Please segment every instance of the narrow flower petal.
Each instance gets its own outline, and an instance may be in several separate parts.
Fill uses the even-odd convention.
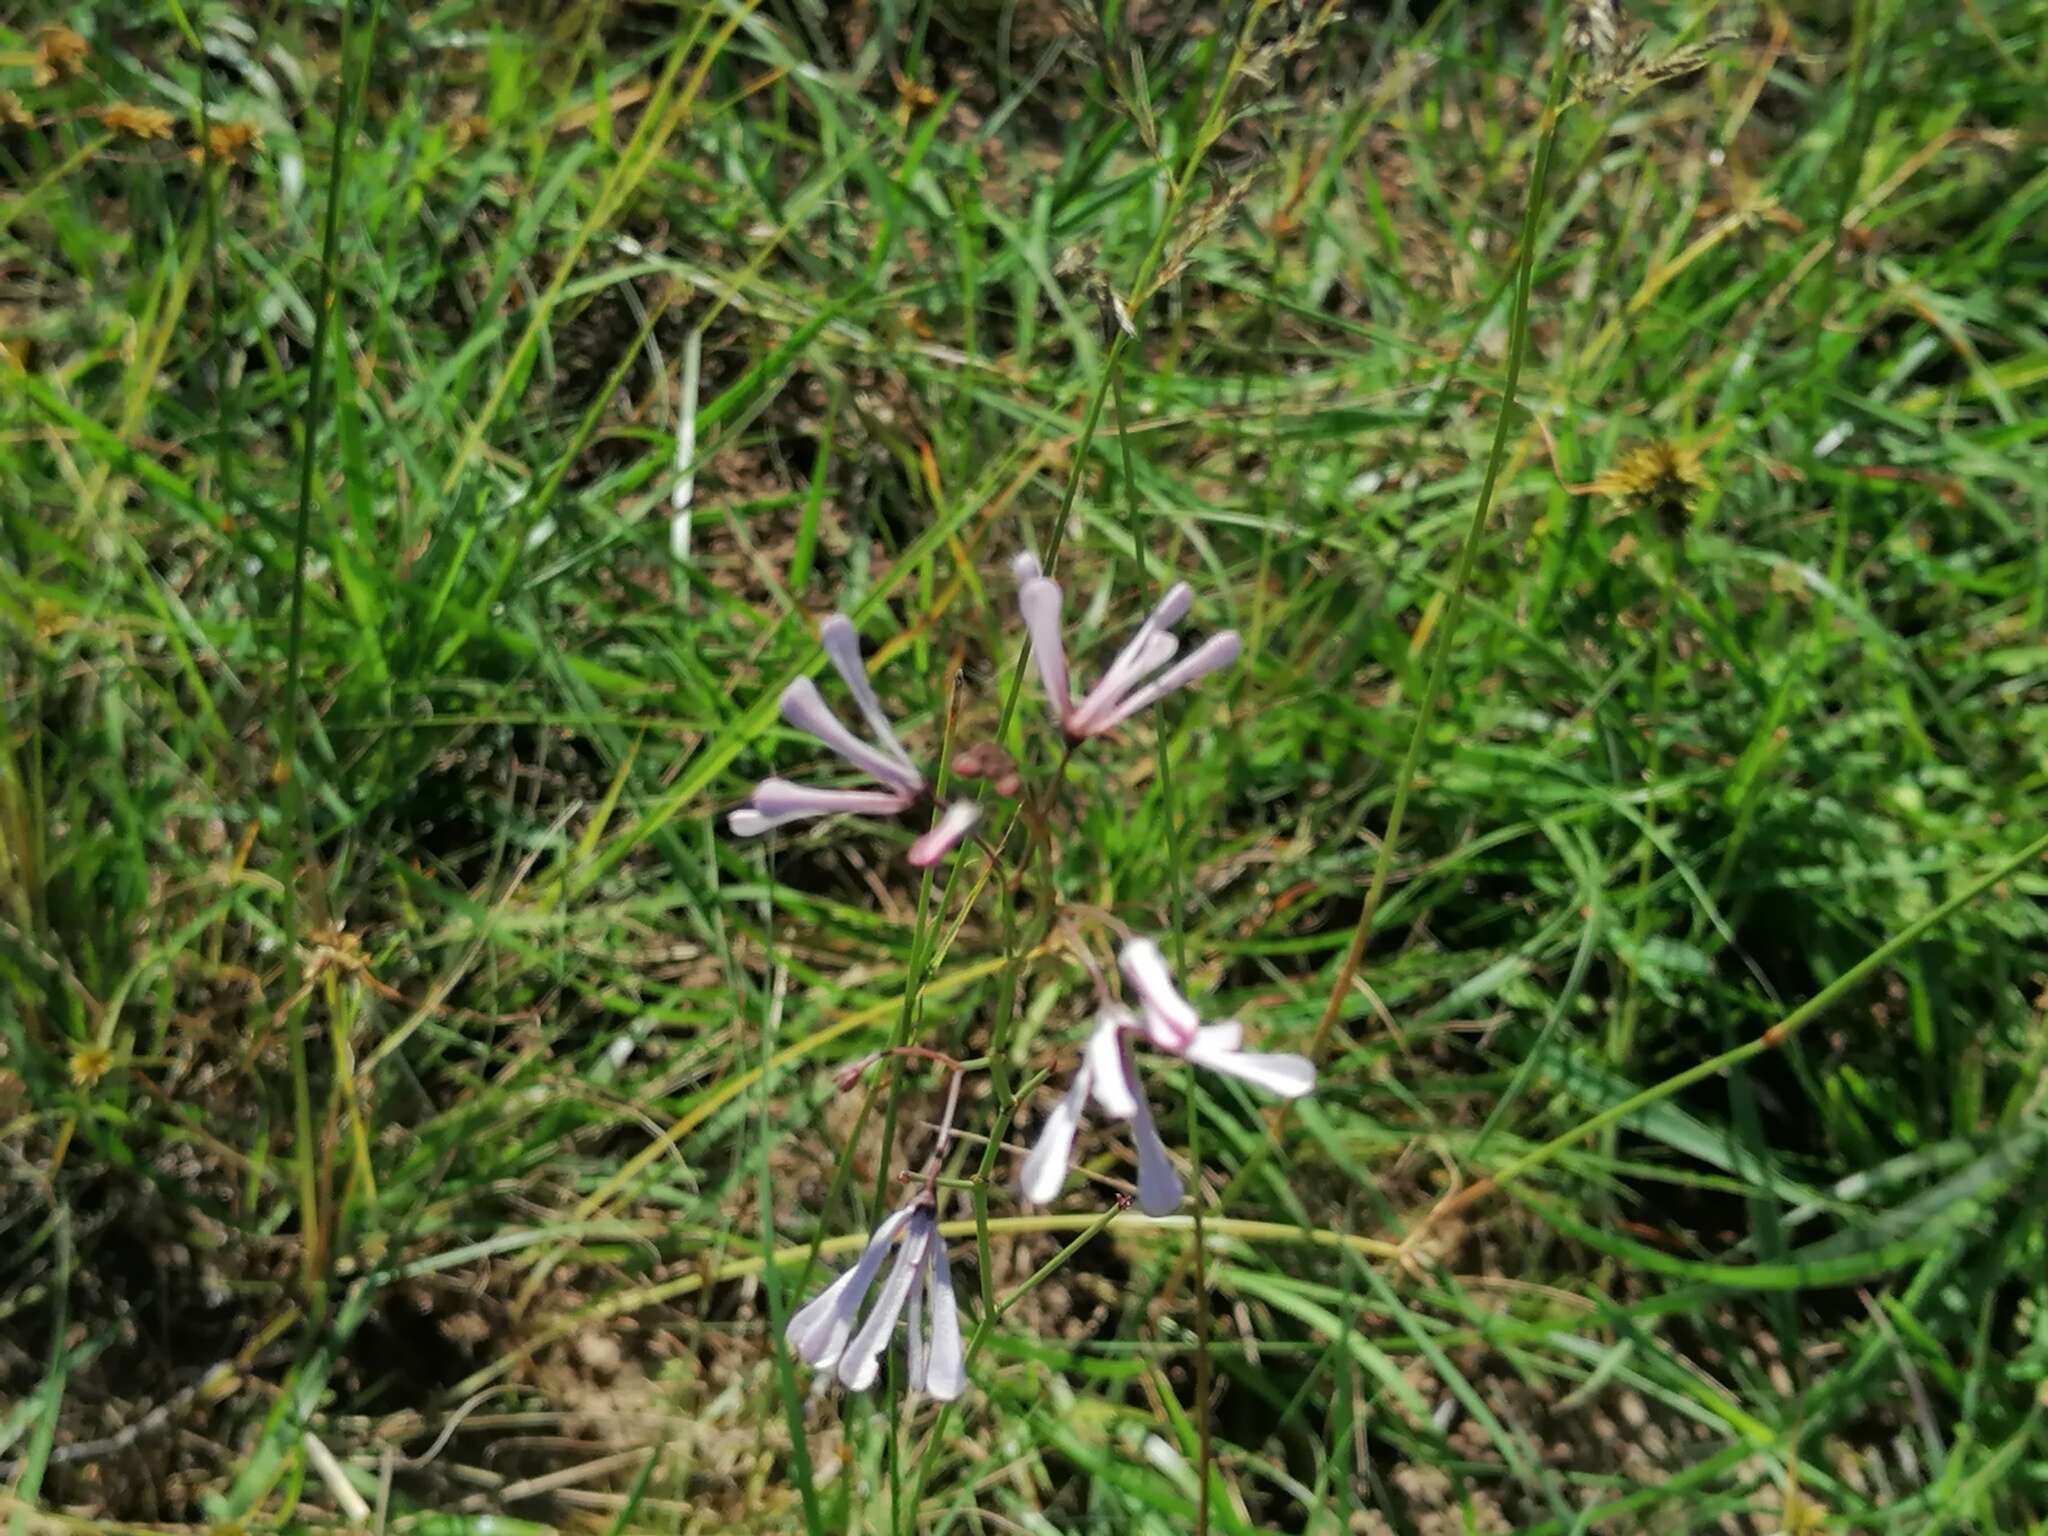
[[[837,814],[892,815],[905,809],[912,800],[903,791],[855,790],[813,787],[778,778],[769,778],[758,785],[751,799],[752,808],[766,817],[775,820]]]
[[[1136,1113],[1132,1116],[1133,1138],[1138,1165],[1138,1205],[1145,1214],[1156,1217],[1171,1215],[1179,1208],[1183,1193],[1183,1185],[1160,1139],[1147,1104],[1141,1093],[1136,1100]]]
[[[1240,639],[1234,631],[1224,631],[1213,636],[1185,658],[1127,697],[1099,722],[1098,729],[1109,730],[1174,691],[1235,662],[1241,651]]]
[[[781,715],[790,726],[811,735],[850,763],[879,780],[913,795],[923,792],[923,780],[917,772],[855,737],[828,707],[811,679],[801,677],[786,688],[781,698]]]
[[[845,1272],[809,1303],[790,1318],[785,1331],[785,1341],[798,1357],[814,1367],[827,1367],[836,1359],[837,1351],[833,1346],[833,1335],[839,1333],[838,1348],[843,1348],[845,1337],[850,1337],[853,1317],[857,1314],[866,1287],[859,1284],[859,1271],[856,1267]]]
[[[1067,1092],[1047,1118],[1037,1140],[1020,1168],[1019,1188],[1022,1198],[1031,1204],[1046,1204],[1057,1198],[1066,1179],[1072,1147],[1091,1086],[1091,1070],[1084,1059]]]
[[[1022,551],[1011,560],[1011,568],[1014,578],[1020,585],[1042,576],[1042,568],[1035,554],[1028,551]]]
[[[1195,1041],[1187,1048],[1186,1055],[1191,1058],[1199,1051],[1210,1053],[1236,1052],[1241,1049],[1243,1037],[1243,1025],[1235,1020],[1227,1020],[1214,1024],[1201,1026],[1196,1032]]]
[[[1155,1047],[1180,1054],[1195,1037],[1201,1021],[1195,1010],[1178,991],[1156,942],[1143,937],[1128,941],[1120,953],[1120,967],[1138,997],[1148,1038]]]
[[[875,1228],[858,1262],[791,1318],[785,1330],[785,1340],[800,1359],[817,1369],[829,1369],[839,1358],[851,1334],[855,1318],[891,1243],[917,1212],[908,1207],[891,1215]]]
[[[1179,648],[1179,640],[1171,634],[1160,632],[1143,637],[1121,653],[1074,713],[1072,733],[1084,736],[1098,735],[1107,730],[1123,699],[1146,678],[1171,661]]]
[[[1185,617],[1192,605],[1192,588],[1186,583],[1176,583],[1162,598],[1146,621],[1148,627],[1160,629],[1172,629]]]
[[[1120,1026],[1129,1020],[1129,1015],[1120,1011],[1104,1012],[1086,1046],[1086,1058],[1092,1078],[1095,1100],[1105,1113],[1115,1118],[1128,1119],[1136,1113],[1140,1091],[1132,1069]]]
[[[926,1291],[931,1322],[925,1389],[935,1400],[950,1401],[960,1396],[966,1385],[963,1342],[944,1239],[935,1231],[928,1250],[930,1259],[926,1267]]]
[[[1230,1049],[1217,1049],[1208,1042],[1199,1040],[1185,1052],[1187,1060],[1206,1069],[1239,1078],[1282,1098],[1293,1099],[1307,1095],[1314,1087],[1317,1069],[1307,1057],[1290,1053],[1251,1053]]]
[[[849,1390],[862,1391],[872,1385],[879,1373],[879,1356],[888,1343],[908,1297],[912,1283],[918,1278],[926,1247],[932,1236],[933,1223],[929,1210],[919,1209],[897,1252],[894,1261],[866,1321],[848,1345],[837,1370],[841,1381]]]
[[[906,1386],[911,1391],[925,1391],[927,1379],[927,1342],[923,1327],[923,1301],[927,1287],[913,1283],[908,1296],[905,1334],[907,1361]],[[928,1281],[929,1263],[920,1266],[920,1273]],[[932,1244],[927,1244],[927,1258]]]
[[[914,842],[906,858],[913,867],[924,868],[936,863],[955,848],[979,821],[980,806],[972,801],[958,801],[949,806],[934,826]]]
[[[1122,649],[1074,714],[1072,725],[1076,734],[1093,734],[1105,728],[1104,719],[1124,695],[1174,654],[1179,644],[1167,632],[1180,622],[1191,606],[1192,592],[1186,583],[1177,583],[1169,590]]]
[[[743,838],[759,836],[776,827],[793,822],[810,819],[809,813],[795,813],[773,816],[766,815],[750,806],[733,810],[728,817],[728,828],[732,835]]]
[[[821,626],[820,639],[828,658],[853,695],[857,706],[876,743],[906,771],[915,777],[918,771],[898,738],[892,724],[882,708],[866,671],[857,632],[851,620],[842,615],[834,615]]]
[[[1070,680],[1061,627],[1063,593],[1058,583],[1036,575],[1025,581],[1019,593],[1018,603],[1050,711],[1064,724],[1074,713]]]

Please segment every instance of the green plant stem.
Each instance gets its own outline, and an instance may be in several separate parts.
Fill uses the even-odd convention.
[[[774,1247],[776,1199],[772,1167],[773,1133],[772,1083],[782,1005],[771,985],[764,1010],[757,1084],[757,1195],[762,1245],[768,1251]],[[807,1536],[820,1536],[825,1526],[817,1495],[802,1405],[788,1348],[773,1350],[776,1384],[790,1438],[790,1476],[796,1484]],[[780,1338],[788,1317],[782,1277],[773,1267],[763,1275],[768,1323],[774,1337]],[[763,898],[762,918],[770,956],[775,954],[776,929],[771,866],[768,872],[770,884]],[[739,986],[721,921],[718,930],[728,972]],[[716,873],[715,854],[706,849],[706,868]],[[714,834],[706,827],[707,843]]]
[[[1487,523],[1504,461],[1520,378],[1528,347],[1528,319],[1537,236],[1567,73],[1562,61],[1553,64],[1539,145],[1521,228],[1512,311],[1510,353],[1500,406],[1481,489],[1457,557],[1446,605],[1435,635],[1423,693],[1398,774],[1395,794],[1362,909],[1315,1031],[1309,1055],[1320,1062],[1360,964],[1375,921],[1395,857],[1416,772],[1434,714],[1463,605],[1476,550]]]
[[[307,814],[300,754],[306,576],[320,431],[327,403],[327,363],[334,312],[338,304],[335,281],[342,196],[347,180],[354,124],[383,0],[371,0],[363,61],[352,89],[348,72],[354,38],[353,5],[342,6],[339,99],[315,303],[315,331],[308,363],[308,390],[303,425],[293,546],[286,676],[281,708],[279,761],[283,772],[288,836],[297,843],[296,866],[282,883],[282,925],[285,933],[288,1016],[284,1019],[293,1098],[295,1167],[302,1223],[302,1279],[317,1316],[323,1305],[321,1221],[315,1175],[310,1079],[304,1036],[296,1018],[303,1003],[303,963],[300,950],[298,883],[314,866],[313,840]]]
[[[1210,1527],[1211,1471],[1213,1463],[1213,1428],[1209,1411],[1213,1390],[1213,1367],[1209,1346],[1211,1320],[1203,1222],[1200,1099],[1196,1070],[1191,1063],[1186,1067],[1187,1139],[1194,1226],[1193,1263],[1195,1314],[1195,1417],[1198,1445],[1196,1536],[1205,1536]],[[1153,708],[1162,815],[1167,823],[1169,928],[1174,944],[1176,971],[1185,974],[1186,962],[1183,910],[1183,852],[1174,802],[1170,738],[1157,705]],[[1126,512],[1141,589],[1145,583],[1145,554],[1130,450],[1120,360],[1113,357],[1110,370]]]

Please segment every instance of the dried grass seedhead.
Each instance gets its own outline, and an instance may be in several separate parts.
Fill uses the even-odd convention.
[[[1614,0],[1577,0],[1572,9],[1570,36],[1573,48],[1588,59],[1596,77],[1612,71],[1620,56],[1620,20]]]
[[[1170,285],[1184,273],[1196,251],[1223,228],[1250,194],[1264,161],[1256,161],[1241,170],[1192,214],[1172,243],[1152,285],[1153,290]]]
[[[34,119],[24,106],[19,96],[11,90],[0,90],[0,124],[23,127],[32,126]]]
[[[1334,0],[1314,5],[1290,3],[1280,7],[1284,14],[1283,27],[1276,36],[1258,45],[1247,54],[1241,67],[1243,79],[1262,88],[1270,88],[1290,61],[1307,53],[1316,46],[1323,32],[1343,18],[1343,8]]]
[[[1681,538],[1689,525],[1700,492],[1708,486],[1700,446],[1659,439],[1629,450],[1607,471],[1591,482],[1586,489],[1613,499],[1631,511],[1653,517],[1666,537]]]
[[[38,35],[38,45],[32,72],[33,83],[39,88],[59,80],[81,74],[90,46],[84,37],[68,27],[52,24],[42,28]]]
[[[1075,54],[1101,74],[1115,103],[1131,121],[1148,151],[1156,155],[1160,151],[1157,127],[1151,111],[1148,80],[1142,51],[1135,40],[1120,49],[1104,28],[1101,19],[1092,8],[1075,0],[1059,0],[1057,11]]]
[[[262,138],[260,127],[251,121],[231,121],[212,124],[208,127],[206,145],[208,154],[214,159],[236,165],[242,164],[247,155],[261,146]],[[195,150],[193,158],[199,158]]]
[[[1111,343],[1119,332],[1129,339],[1136,339],[1136,331],[1130,308],[1114,287],[1102,262],[1099,242],[1087,240],[1067,249],[1054,264],[1054,275],[1064,280],[1079,279],[1081,287],[1098,310],[1105,344]]]
[[[1573,13],[1572,43],[1586,58],[1590,67],[1575,89],[1574,99],[1585,103],[1613,96],[1626,100],[1655,86],[1696,73],[1707,65],[1716,50],[1742,37],[1740,30],[1716,31],[1700,41],[1646,57],[1649,39],[1646,33],[1624,41],[1612,0],[1583,0]]]
[[[170,113],[158,108],[126,103],[119,103],[103,109],[100,115],[102,123],[109,131],[140,140],[169,140],[175,120]]]

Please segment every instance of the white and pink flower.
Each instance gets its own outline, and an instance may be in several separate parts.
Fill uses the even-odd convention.
[[[1177,988],[1157,944],[1147,938],[1132,938],[1119,954],[1120,967],[1139,1006],[1136,1011],[1115,1003],[1102,1008],[1069,1089],[1050,1114],[1020,1171],[1020,1191],[1027,1201],[1044,1204],[1056,1198],[1065,1181],[1080,1120],[1090,1097],[1106,1115],[1131,1123],[1138,1166],[1138,1204],[1147,1215],[1164,1216],[1179,1208],[1183,1184],[1158,1134],[1133,1065],[1131,1046],[1135,1040],[1209,1070],[1237,1078],[1285,1099],[1301,1098],[1313,1090],[1316,1073],[1313,1063],[1298,1054],[1244,1052],[1242,1025],[1233,1019],[1206,1025]]]
[[[784,1338],[793,1352],[814,1369],[832,1372],[848,1390],[867,1390],[878,1377],[882,1353],[907,1309],[907,1386],[943,1402],[958,1398],[966,1386],[965,1355],[945,1245],[931,1201],[922,1193],[875,1228],[857,1263],[789,1319]],[[860,1312],[893,1245],[896,1257],[864,1322]]]

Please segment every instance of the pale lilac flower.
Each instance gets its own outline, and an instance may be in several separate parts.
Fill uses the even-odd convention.
[[[1171,587],[1085,697],[1075,704],[1061,626],[1063,591],[1057,582],[1044,576],[1036,557],[1026,552],[1016,557],[1011,566],[1019,584],[1018,602],[1048,704],[1067,736],[1076,741],[1104,734],[1171,693],[1235,662],[1241,649],[1238,635],[1232,630],[1217,632],[1172,666],[1181,643],[1172,632],[1192,606],[1192,590],[1183,582]]]
[[[1057,1197],[1065,1179],[1081,1115],[1090,1097],[1108,1117],[1130,1121],[1138,1167],[1138,1205],[1147,1215],[1163,1216],[1178,1209],[1184,1189],[1155,1127],[1132,1062],[1131,1043],[1137,1039],[1206,1069],[1236,1077],[1283,1098],[1301,1098],[1314,1088],[1315,1065],[1301,1055],[1244,1052],[1242,1026],[1234,1020],[1206,1026],[1177,988],[1155,942],[1135,937],[1121,950],[1120,966],[1140,1006],[1137,1011],[1112,1003],[1101,1011],[1068,1091],[1050,1114],[1020,1172],[1020,1192],[1031,1203],[1046,1203]]]
[[[877,1380],[881,1354],[908,1307],[908,1386],[945,1402],[960,1396],[966,1385],[964,1350],[945,1247],[930,1200],[922,1193],[875,1228],[858,1262],[791,1318],[784,1337],[794,1354],[817,1370],[832,1372],[848,1390],[865,1390]],[[896,1256],[863,1323],[859,1316],[893,1243]]]
[[[788,823],[837,814],[894,816],[912,808],[926,795],[925,780],[896,735],[867,676],[855,627],[844,615],[834,615],[821,626],[820,639],[829,660],[849,689],[873,740],[866,742],[849,730],[825,702],[813,680],[800,678],[785,689],[779,702],[784,722],[816,739],[882,787],[871,789],[840,789],[805,785],[772,776],[758,784],[746,806],[729,813],[728,826],[733,835],[751,838]],[[947,808],[936,825],[913,845],[910,860],[921,868],[935,862],[958,844],[979,816],[978,807],[968,801]]]

